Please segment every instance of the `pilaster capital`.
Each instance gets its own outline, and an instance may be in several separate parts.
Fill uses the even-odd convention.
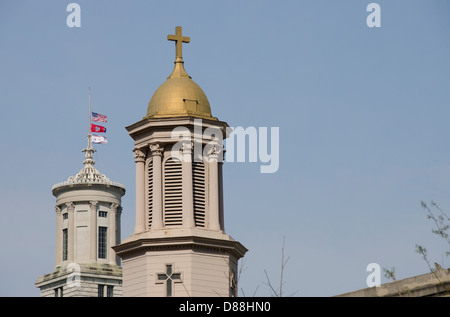
[[[116,213],[118,210],[119,204],[117,203],[111,203],[110,207],[110,211]],[[120,210],[119,211],[120,213]]]
[[[55,206],[55,211],[57,214],[58,215],[62,214],[61,213],[61,208],[59,206]]]
[[[152,156],[162,156],[162,155],[164,148],[158,143],[154,143],[149,145],[149,148],[152,154]]]
[[[93,201],[95,200],[89,202],[89,207],[90,209],[94,209],[94,211],[97,207],[98,203],[98,201]]]
[[[72,202],[68,202],[67,201],[66,206],[69,212],[73,212],[75,208],[75,204]]]
[[[181,153],[181,161],[187,163],[192,162],[192,154],[194,146],[194,143],[192,142],[183,142],[180,149]]]
[[[217,162],[219,157],[221,157],[221,155],[223,152],[222,146],[214,145],[210,147],[211,148],[207,151],[208,157],[208,161],[211,162]]]
[[[145,162],[146,155],[145,154],[142,150],[136,148],[136,149],[133,150],[134,154],[134,158],[136,163],[141,162]]]
[[[193,146],[194,148],[194,143],[192,142],[186,142],[182,143],[182,145],[181,150],[183,154],[191,154],[192,152]]]

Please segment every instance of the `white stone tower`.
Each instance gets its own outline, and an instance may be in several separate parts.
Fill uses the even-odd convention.
[[[208,99],[202,90],[185,71],[181,50],[182,42],[188,43],[190,38],[182,36],[180,27],[176,27],[176,34],[167,38],[176,42],[176,57],[173,72],[154,94],[149,103],[146,118],[126,128],[134,141],[134,154],[136,165],[136,226],[133,234],[114,249],[122,259],[123,271],[123,296],[237,296],[236,276],[239,257],[243,257],[248,249],[225,233],[222,176],[222,141],[227,135],[227,124],[212,116]]]
[[[96,150],[91,146],[89,134],[88,147],[82,151],[85,152],[84,168],[75,176],[69,177],[67,181],[54,185],[51,191],[56,198],[56,266],[52,273],[39,277],[35,285],[40,288],[41,297],[77,297],[81,296],[98,297],[122,296],[122,270],[120,266],[120,261],[112,247],[120,242],[121,197],[125,194],[125,186],[111,181],[94,167],[93,154]]]

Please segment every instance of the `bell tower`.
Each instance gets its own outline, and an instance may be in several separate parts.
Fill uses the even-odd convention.
[[[176,55],[173,72],[156,91],[149,102],[147,116],[126,128],[134,143],[133,149],[136,166],[136,222],[134,233],[114,249],[122,259],[123,271],[123,296],[237,296],[236,276],[238,261],[248,251],[243,245],[225,233],[222,175],[223,140],[227,137],[228,124],[212,116],[209,102],[203,91],[185,71],[182,55],[182,43],[189,43],[191,38],[183,36],[181,27],[176,27],[175,35],[169,35],[168,40],[175,41]]]

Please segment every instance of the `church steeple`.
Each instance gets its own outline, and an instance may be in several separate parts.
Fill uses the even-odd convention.
[[[222,140],[227,137],[226,129],[228,125],[211,116],[211,110],[205,94],[184,70],[182,52],[182,43],[189,43],[191,38],[183,36],[181,27],[177,27],[174,35],[169,35],[167,39],[175,41],[176,55],[174,70],[165,83],[158,88],[151,99],[146,118],[126,128],[134,141],[134,155],[136,166],[136,223],[134,234],[114,248],[122,259],[124,274],[124,296],[236,296],[236,283],[237,261],[248,251],[245,247],[225,233],[224,218],[222,162],[218,154],[223,147]],[[176,133],[180,128],[184,130],[182,139]],[[212,138],[211,131],[217,136]],[[139,285],[146,285],[145,289]]]

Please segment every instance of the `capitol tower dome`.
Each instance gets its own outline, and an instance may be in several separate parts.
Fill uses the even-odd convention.
[[[75,297],[122,296],[122,269],[120,265],[120,259],[112,248],[120,242],[121,199],[125,192],[125,187],[119,183],[113,182],[94,167],[93,155],[95,150],[91,145],[89,134],[88,147],[82,151],[85,153],[84,167],[74,176],[69,177],[66,181],[57,184],[52,187],[52,192],[56,199],[56,264],[53,272],[42,276],[37,280],[36,285],[40,290],[42,297]]]

